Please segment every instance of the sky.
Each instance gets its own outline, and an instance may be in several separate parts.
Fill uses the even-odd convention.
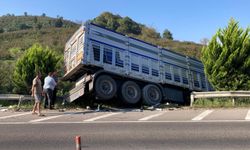
[[[107,11],[119,15],[123,17],[127,16],[137,22],[154,28],[161,33],[166,29],[170,30],[175,40],[184,41],[192,41],[198,43],[205,38],[210,39],[216,32],[220,28],[225,28],[232,17],[237,21],[241,27],[246,28],[250,25],[250,17],[249,12],[250,0],[0,0],[0,16],[5,15],[8,13],[18,15],[23,15],[25,11],[30,15],[42,15],[43,12],[47,16],[54,17],[61,16],[65,19],[73,21],[82,22],[94,18]]]

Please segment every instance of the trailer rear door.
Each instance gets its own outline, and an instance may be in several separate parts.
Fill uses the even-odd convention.
[[[66,44],[64,53],[65,71],[65,76],[68,74],[72,74],[72,72],[76,71],[76,70],[78,67],[82,62],[84,58],[84,44],[85,32],[83,27],[81,27],[70,39]]]

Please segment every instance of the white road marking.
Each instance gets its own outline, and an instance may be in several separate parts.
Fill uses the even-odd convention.
[[[100,119],[109,117],[114,115],[121,114],[119,113],[110,113],[112,114],[107,114],[96,117],[84,120],[86,122],[94,121]]]
[[[245,118],[245,120],[250,120],[250,110],[248,110],[248,112]]]
[[[37,119],[29,121],[29,123],[34,123],[43,121],[57,118],[70,115],[74,114],[76,113],[72,113],[68,114],[64,114],[53,116],[46,117],[39,119]]]
[[[21,116],[27,115],[32,113],[31,112],[27,112],[25,113],[17,114],[8,116],[4,116],[0,117],[0,119],[4,119],[16,117]]]
[[[164,114],[164,112],[162,112],[157,114],[151,115],[150,115],[146,117],[139,119],[139,121],[146,121],[153,118],[157,117]]]
[[[193,121],[197,121],[201,120],[207,116],[215,110],[207,110],[203,112],[197,116],[192,119]]]
[[[119,123],[152,123],[221,123],[219,122],[226,123],[240,122],[245,123],[243,122],[249,123],[250,121],[250,120],[203,120],[199,121],[185,120],[178,120],[160,121],[137,121],[133,120],[135,121],[87,121],[81,122],[83,121],[67,122],[37,122],[33,124],[33,123],[27,122],[0,122],[0,125],[7,125],[26,124],[32,124],[32,125],[39,124],[100,124]]]
[[[0,122],[0,125],[13,125],[26,124],[30,124],[27,122]]]

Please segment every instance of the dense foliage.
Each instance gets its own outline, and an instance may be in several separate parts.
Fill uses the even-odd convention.
[[[122,17],[118,15],[114,15],[108,12],[105,12],[91,21],[94,23],[103,26],[112,30],[126,34],[134,34],[136,35],[141,34],[142,26],[142,25],[135,22],[131,19],[132,18],[126,17],[122,18]]]
[[[204,47],[202,51],[202,60],[204,64],[205,70],[206,75],[207,75],[210,82],[214,87],[215,89],[220,90],[250,90],[250,38],[249,33],[250,29],[248,28],[245,30],[239,27],[238,22],[232,19],[231,19],[228,25],[225,29],[219,29],[215,35],[212,38],[208,45],[209,46]]]
[[[19,58],[16,63],[14,71],[13,79],[17,93],[26,93],[26,94],[30,91],[32,83],[33,78],[35,77],[37,72],[39,71],[41,72],[43,77],[49,72],[54,72],[52,71],[58,70],[59,66],[58,67],[59,62],[62,57],[58,56],[55,52],[47,47],[45,48],[38,44],[35,44],[27,50],[22,57]]]

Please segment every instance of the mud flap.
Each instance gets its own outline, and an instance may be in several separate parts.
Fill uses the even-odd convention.
[[[79,85],[72,89],[69,94],[65,96],[64,100],[70,103],[82,96],[84,95],[85,84],[79,84]]]

